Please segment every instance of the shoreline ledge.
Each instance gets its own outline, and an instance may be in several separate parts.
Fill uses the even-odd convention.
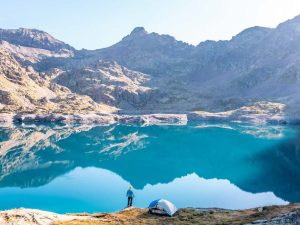
[[[82,124],[101,124],[105,125],[116,124],[124,124],[135,123],[145,125],[185,125],[189,122],[232,122],[241,123],[264,124],[291,124],[295,125],[300,124],[300,116],[295,115],[291,116],[287,116],[282,114],[270,114],[266,113],[254,114],[256,113],[248,114],[244,114],[229,112],[220,112],[214,113],[202,111],[196,111],[185,114],[142,114],[138,115],[124,114],[115,114],[93,113],[66,114],[56,113],[16,113],[18,114],[10,113],[0,113],[0,124],[27,123],[36,123],[38,122],[45,123]]]
[[[28,225],[97,225],[132,224],[149,225],[168,224],[184,225],[193,224],[204,224],[209,225],[218,224],[239,225],[243,224],[248,225],[254,224],[259,225],[280,225],[287,224],[291,225],[300,223],[300,204],[288,204],[290,205],[278,206],[270,206],[241,210],[230,210],[214,208],[185,208],[179,209],[177,213],[172,217],[157,216],[149,214],[147,209],[143,208],[133,208],[127,209],[114,213],[96,213],[90,214],[88,213],[60,214],[34,209],[27,209],[23,208],[0,211],[0,224],[7,225],[17,224]]]
[[[0,122],[3,121],[14,123],[15,122],[25,123],[42,122],[65,123],[70,124],[68,123],[99,124],[118,124],[137,123],[145,125],[166,124],[187,125],[187,114],[158,114],[136,115],[128,115],[112,114],[90,113],[86,114],[76,114],[78,115],[70,114],[19,114],[8,116],[0,116]]]
[[[104,124],[117,124],[136,123],[144,125],[186,125],[189,121],[218,122],[231,122],[242,123],[265,124],[300,124],[300,112],[296,111],[290,111],[284,104],[268,102],[257,102],[254,104],[227,111],[217,112],[198,111],[166,113],[141,112],[137,111],[130,112],[126,112],[126,114],[105,112],[85,111],[63,112],[45,112],[41,111],[35,112],[5,112],[0,112],[0,125],[4,123],[24,123],[45,122],[70,124],[75,123]]]

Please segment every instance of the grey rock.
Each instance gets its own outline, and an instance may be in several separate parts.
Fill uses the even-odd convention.
[[[95,101],[99,103],[103,103],[118,107],[122,107],[126,103],[128,107],[132,106],[134,108],[142,107],[154,98],[155,90],[147,86],[147,81],[150,79],[149,76],[140,72],[133,71],[121,66],[115,62],[97,61],[78,69],[73,69],[66,72],[62,73],[54,79],[54,82],[67,87],[71,90],[76,93],[90,96]]]
[[[295,211],[283,214],[279,216],[269,220],[258,220],[248,224],[245,225],[248,225],[254,224],[257,225],[299,225],[300,223],[300,210],[295,210]]]

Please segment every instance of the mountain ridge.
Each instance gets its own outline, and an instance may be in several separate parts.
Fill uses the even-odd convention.
[[[254,105],[259,102],[268,102],[276,104],[283,104],[286,115],[298,115],[300,111],[300,49],[300,15],[293,19],[283,22],[275,28],[269,28],[256,26],[246,29],[234,36],[230,40],[202,42],[195,46],[177,40],[173,37],[168,35],[161,35],[154,32],[147,32],[144,27],[135,27],[131,33],[115,44],[107,48],[92,50],[77,50],[58,40],[45,32],[34,30],[23,30],[20,37],[20,31],[10,30],[15,35],[12,39],[0,37],[0,41],[7,41],[6,45],[2,44],[2,48],[12,52],[23,67],[31,66],[41,74],[45,73],[49,74],[49,82],[54,83],[56,82],[71,89],[73,93],[89,95],[96,102],[119,108],[124,112],[137,113],[155,112],[172,112],[179,113],[183,112],[200,111],[218,112],[237,109],[241,107]],[[35,50],[28,48],[27,37],[36,32],[39,34],[34,39]],[[147,76],[147,81],[140,83],[136,76],[133,80],[130,74],[135,74],[143,80]],[[98,68],[90,69],[94,65],[101,61],[105,62]],[[65,45],[68,53],[60,52]],[[28,34],[24,40],[15,40],[24,38],[23,33]],[[43,52],[50,48],[52,43],[51,52]],[[16,43],[23,43],[23,45],[15,47]],[[30,60],[21,61],[22,57]],[[136,90],[152,90],[145,92]],[[53,72],[59,70],[58,74]],[[33,54],[33,50],[38,52]]]
[[[21,28],[17,29],[0,29],[0,40],[8,41],[9,42],[13,44],[21,45],[27,47],[31,47],[42,48],[44,49],[57,51],[63,49],[71,50],[75,50],[74,48],[67,44],[63,42],[56,39],[52,36],[46,32],[36,29]]]

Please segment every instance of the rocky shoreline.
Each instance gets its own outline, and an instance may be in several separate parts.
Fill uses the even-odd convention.
[[[0,224],[15,225],[21,224],[26,225],[92,225],[133,224],[147,225],[172,224],[180,225],[199,224],[211,225],[215,224],[232,225],[243,224],[248,225],[252,224],[261,225],[296,225],[300,224],[300,204],[291,204],[284,206],[271,206],[242,210],[229,210],[213,208],[187,208],[179,209],[177,213],[172,217],[166,217],[153,215],[149,214],[147,209],[143,208],[135,208],[127,209],[114,213],[98,213],[90,214],[86,213],[74,214],[58,214],[50,212],[32,209],[26,209],[22,208],[18,209],[13,209],[0,212]]]
[[[300,117],[296,116],[287,116],[276,114],[242,114],[238,115],[234,114],[224,113],[196,112],[192,112],[187,114],[151,114],[133,115],[111,114],[92,113],[82,114],[62,114],[58,113],[40,114],[0,114],[0,124],[25,123],[56,123],[73,124],[77,123],[82,124],[121,124],[136,123],[144,125],[161,125],[166,124],[181,125],[185,125],[189,122],[194,121],[219,122],[232,122],[241,123],[241,122],[257,124],[300,124]]]
[[[300,124],[300,113],[285,111],[285,107],[283,104],[268,102],[257,102],[257,103],[231,110],[220,112],[196,111],[176,113],[155,113],[144,111],[145,112],[133,111],[132,113],[122,114],[118,112],[81,111],[72,111],[68,113],[56,112],[52,111],[46,112],[14,112],[0,113],[0,123],[32,123],[36,122],[55,123],[61,123],[70,124],[74,123],[91,124],[117,124],[136,123],[146,125],[165,124],[184,125],[191,121],[227,122],[242,122],[258,124]]]
[[[58,123],[73,124],[77,123],[81,124],[118,124],[133,123],[137,123],[145,125],[166,124],[170,124],[185,125],[187,122],[187,114],[158,114],[136,115],[129,115],[107,114],[96,113],[78,114],[59,114],[51,113],[49,114],[0,114],[0,124],[9,123],[7,124],[16,123],[33,123],[37,122],[46,123]]]
[[[177,113],[179,112],[169,113],[155,113],[144,111],[132,111],[132,113],[122,114],[120,112],[92,111],[82,111],[58,112],[53,111],[45,112],[41,111],[33,112],[0,112],[0,124],[7,123],[32,123],[36,122],[49,123],[61,123],[70,124],[74,123],[91,124],[117,124],[136,123],[146,125],[165,124],[184,125],[191,121],[227,122],[243,122],[257,124],[300,124],[300,114],[296,112],[285,111],[285,105],[279,103],[265,102],[257,102],[257,103],[231,110],[220,112],[194,111]]]

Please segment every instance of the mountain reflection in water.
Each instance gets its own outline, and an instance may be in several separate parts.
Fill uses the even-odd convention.
[[[5,127],[0,128],[0,167],[1,171],[0,182],[0,197],[7,196],[0,204],[0,208],[4,208],[26,206],[62,212],[79,211],[113,211],[122,208],[123,193],[129,183],[134,187],[137,194],[136,204],[145,207],[146,201],[159,197],[173,199],[179,206],[239,208],[251,207],[263,204],[281,204],[300,201],[300,137],[296,127],[258,125],[202,123],[183,126],[149,126],[127,125],[103,126],[81,125],[74,126],[66,125],[28,125]],[[25,195],[39,195],[39,200],[26,200]],[[240,196],[235,205],[229,200],[234,196]],[[50,204],[49,195],[54,200],[58,195],[62,198]],[[93,202],[94,196],[99,196],[98,203]],[[73,187],[79,186],[80,190],[72,192]],[[84,192],[82,199],[79,195],[80,191]],[[222,193],[227,193],[229,197],[224,197]],[[99,203],[102,198],[105,204]],[[44,204],[46,198],[49,202]],[[112,201],[118,196],[118,200]],[[72,178],[69,185],[70,175]]]

